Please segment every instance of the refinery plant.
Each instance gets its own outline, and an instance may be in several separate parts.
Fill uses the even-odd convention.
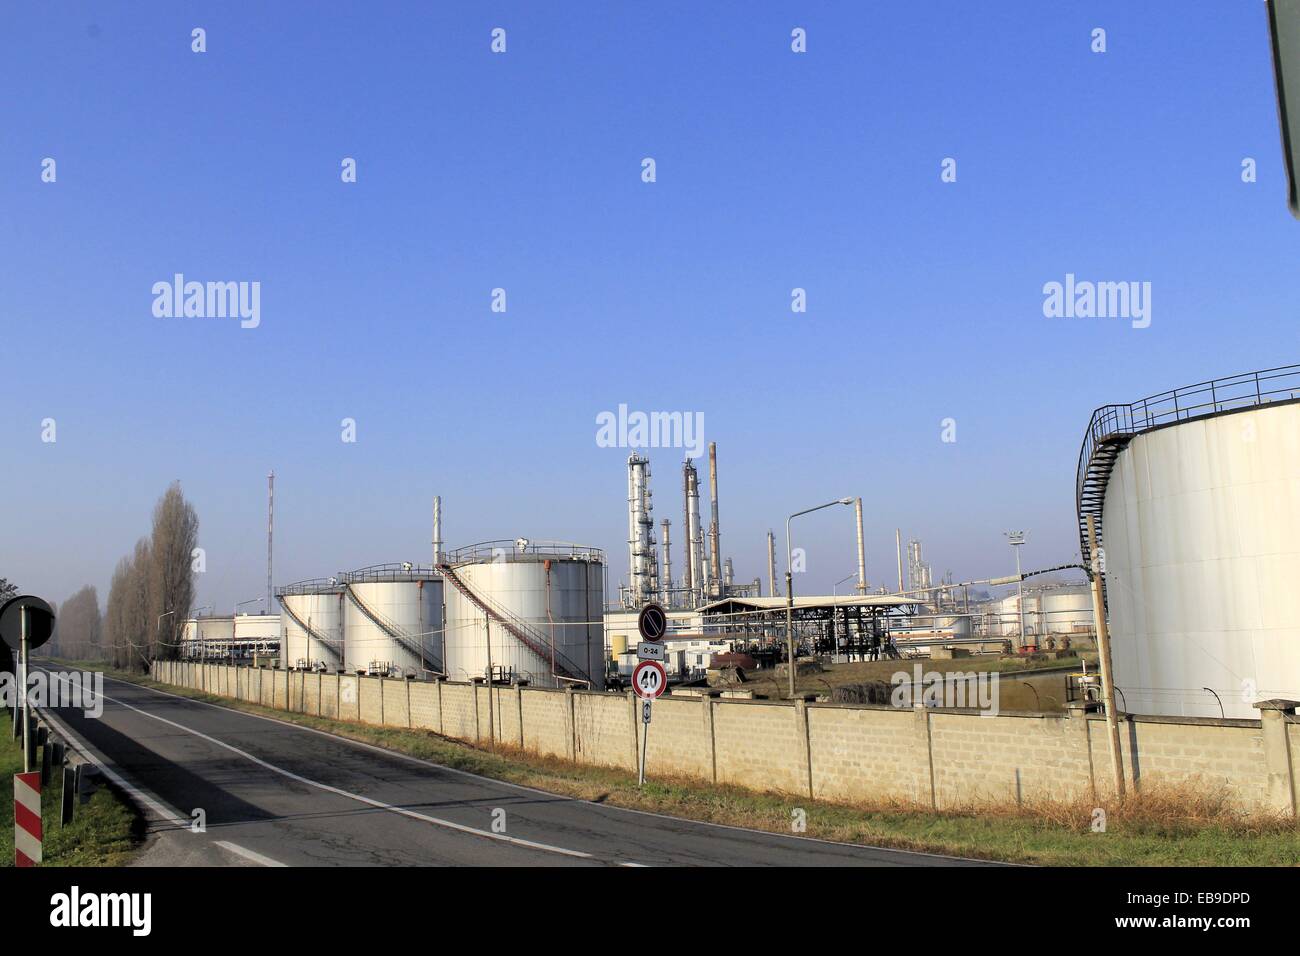
[[[681,534],[675,543],[667,514],[656,525],[650,459],[634,451],[627,459],[627,578],[609,590],[607,557],[599,548],[519,538],[443,550],[440,499],[434,501],[432,560],[372,566],[274,588],[282,614],[199,617],[184,623],[183,655],[277,662],[280,667],[459,681],[492,680],[547,687],[618,688],[636,663],[636,612],[655,601],[667,610],[666,667],[675,684],[703,682],[716,659],[740,653],[757,668],[778,667],[794,652],[832,664],[927,655],[1061,653],[1093,648],[1096,629],[1086,522],[1096,522],[1120,707],[1131,713],[1250,717],[1259,699],[1300,696],[1293,651],[1300,636],[1300,603],[1291,584],[1300,570],[1294,542],[1300,538],[1300,369],[1289,367],[1229,378],[1095,411],[1079,456],[1076,497],[1083,561],[1039,570],[1018,568],[1025,532],[1007,532],[1016,553],[1017,575],[963,582],[933,572],[922,541],[895,531],[897,586],[868,585],[860,498],[843,498],[823,506],[854,505],[858,569],[848,593],[783,595],[774,532],[766,534],[767,581],[737,582],[721,541],[718,446],[708,444],[708,520],[705,526],[696,460],[681,463]],[[989,589],[1012,583],[1016,589],[998,596]]]

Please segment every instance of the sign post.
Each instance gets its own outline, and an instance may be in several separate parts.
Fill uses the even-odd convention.
[[[19,709],[15,716],[21,720],[24,758],[24,772],[32,771],[31,722],[27,699],[29,651],[42,645],[52,636],[55,618],[51,605],[39,598],[28,594],[11,598],[0,607],[0,638],[11,648],[19,652],[19,667],[17,697]]]
[[[643,726],[641,754],[638,783],[643,786],[645,781],[646,747],[648,736],[648,729],[651,719],[651,702],[662,694],[667,686],[666,673],[662,664],[654,660],[641,660],[634,669],[632,681],[636,693],[642,700],[642,720]]]
[[[651,721],[651,702],[662,694],[667,686],[667,676],[662,662],[665,658],[664,638],[667,630],[667,613],[661,604],[651,602],[642,607],[637,620],[638,631],[642,639],[637,648],[638,663],[633,672],[632,681],[635,692],[642,700],[642,722],[643,726],[638,774],[638,785],[643,787],[645,780],[646,750],[649,725]]]
[[[42,863],[41,781],[39,772],[25,772],[13,775],[14,787],[14,828],[15,866],[28,867]]]

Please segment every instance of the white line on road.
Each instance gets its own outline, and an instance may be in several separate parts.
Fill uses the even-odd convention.
[[[107,695],[99,695],[105,700],[182,731],[229,751],[257,765],[292,780],[375,808],[464,833],[526,848],[578,858],[595,859],[593,854],[483,830],[390,804],[298,775],[215,738]]]
[[[284,867],[288,865],[228,841],[214,841],[215,845],[252,862],[265,867]]]

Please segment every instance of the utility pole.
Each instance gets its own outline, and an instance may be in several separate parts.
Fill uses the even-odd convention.
[[[1101,670],[1103,704],[1105,708],[1110,754],[1117,798],[1122,801],[1125,797],[1125,787],[1119,731],[1115,703],[1113,675],[1108,629],[1104,603],[1102,558],[1097,547],[1094,516],[1088,514],[1086,518],[1091,566],[1091,590]]]
[[[1018,584],[1019,645],[1022,649],[1025,644],[1025,625],[1023,595],[1023,581],[1021,567],[1020,549],[1025,542],[1027,533],[1023,531],[1003,532],[1013,548],[1016,559],[1017,577],[1022,579]]]
[[[487,649],[487,676],[490,744],[490,749],[495,750],[494,708],[493,701],[493,671],[490,634],[490,616],[485,608],[485,629]]]

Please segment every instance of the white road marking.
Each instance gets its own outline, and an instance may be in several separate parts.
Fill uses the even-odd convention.
[[[189,829],[190,820],[182,816],[180,812],[152,793],[129,782],[115,771],[108,760],[54,716],[50,709],[41,709],[42,716],[51,723],[72,748],[97,767],[107,778],[132,799],[147,807],[164,820],[182,829]]]
[[[704,820],[698,820],[652,811],[600,803],[489,777],[288,720],[250,712],[135,683],[105,676],[107,680],[186,702],[277,724],[297,730],[315,734],[389,757],[433,768],[486,783],[561,800],[587,804],[611,813],[624,813],[657,818],[669,822],[751,834],[802,843],[813,843],[851,850],[872,850],[892,855],[914,856],[1000,866],[1025,866],[1029,864],[1011,863],[923,851],[845,842]],[[455,738],[445,737],[449,741],[463,743]]]
[[[252,862],[265,867],[285,867],[288,865],[228,841],[214,841],[215,845]]]
[[[390,804],[298,775],[215,738],[166,718],[157,715],[105,694],[101,698],[189,734],[229,751],[263,768],[292,780],[375,808],[460,832],[531,849],[584,859],[595,859],[593,854],[483,830]]]

